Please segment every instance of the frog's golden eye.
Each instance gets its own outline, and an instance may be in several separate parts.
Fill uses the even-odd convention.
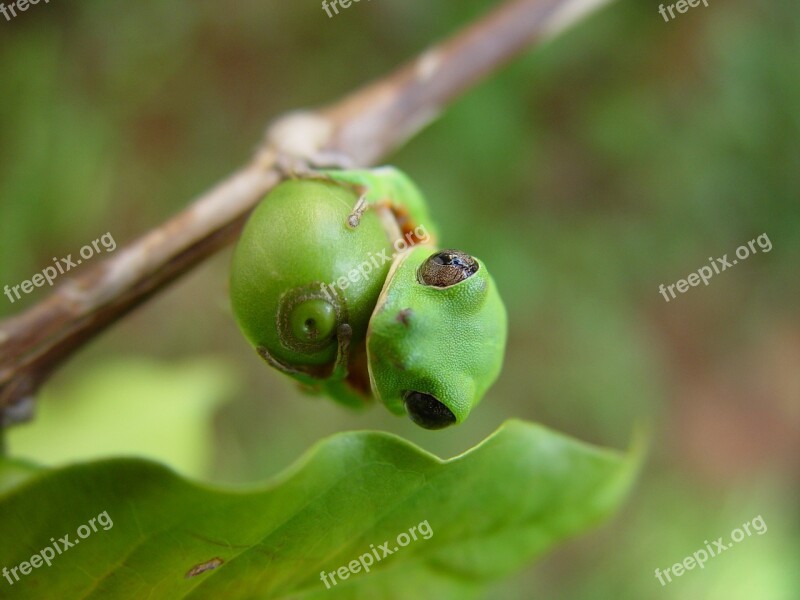
[[[430,256],[420,267],[418,273],[418,280],[425,285],[442,288],[454,285],[473,275],[480,268],[478,263],[471,255],[455,250],[442,250]]]
[[[450,410],[433,395],[416,391],[406,391],[403,396],[405,406],[411,420],[416,424],[426,429],[434,430],[448,427],[456,422],[456,417]]]

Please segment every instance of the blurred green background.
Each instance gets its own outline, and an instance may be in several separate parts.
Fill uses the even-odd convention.
[[[387,161],[407,171],[427,194],[444,242],[478,255],[490,266],[509,308],[510,339],[502,378],[463,427],[426,432],[378,407],[355,415],[323,399],[303,396],[291,382],[264,366],[236,329],[226,298],[230,248],[214,257],[87,347],[57,374],[42,394],[37,421],[8,433],[11,453],[50,465],[119,453],[151,456],[193,477],[222,482],[258,482],[284,468],[319,438],[348,428],[392,430],[441,456],[458,455],[512,416],[534,420],[587,441],[624,448],[638,423],[651,425],[652,453],[636,492],[618,518],[495,587],[490,597],[514,599],[684,598],[794,600],[800,596],[800,279],[800,5],[790,0],[714,2],[665,24],[654,1],[622,0],[493,76]],[[379,76],[496,4],[488,0],[442,3],[390,0],[363,1],[330,20],[317,2],[240,1],[233,5],[205,1],[86,2],[35,5],[11,22],[0,21],[0,285],[14,285],[108,231],[121,246],[170,216],[248,158],[269,119],[288,110],[325,103]],[[663,588],[654,577],[655,567],[663,569],[760,514],[769,528]],[[667,303],[657,291],[766,231],[774,246]],[[19,302],[0,299],[0,316],[8,316],[44,298],[48,290],[38,289]]]

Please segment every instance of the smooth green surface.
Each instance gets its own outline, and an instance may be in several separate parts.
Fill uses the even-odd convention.
[[[186,476],[200,477],[209,469],[213,459],[207,441],[212,435],[211,416],[238,387],[228,363],[210,358],[167,364],[141,358],[118,359],[103,362],[56,397],[46,393],[42,396],[36,420],[10,429],[6,435],[11,455],[25,457],[39,463],[54,466],[108,456],[134,456],[165,462]]]
[[[397,262],[383,291],[370,323],[367,344],[371,382],[376,395],[395,414],[404,414],[403,393],[410,390],[432,395],[451,410],[459,423],[463,422],[498,376],[502,367],[507,331],[506,311],[494,281],[484,263],[479,260],[479,270],[470,277],[454,285],[442,288],[421,284],[418,278],[418,269],[436,250],[418,246]]]
[[[38,467],[26,461],[10,459],[0,459],[0,493],[1,493],[18,485],[39,471]]]
[[[265,346],[273,356],[290,365],[327,365],[335,359],[337,346],[336,338],[310,350],[284,343],[292,328],[281,331],[277,322],[279,309],[285,295],[302,293],[303,297],[320,299],[331,298],[342,303],[353,332],[352,345],[363,342],[368,320],[389,268],[388,262],[372,268],[371,257],[385,251],[391,253],[389,240],[376,214],[368,210],[358,228],[352,229],[345,224],[358,199],[353,191],[331,183],[313,180],[292,180],[283,183],[270,192],[255,210],[246,225],[237,244],[231,266],[230,291],[233,310],[242,331],[253,346]],[[348,273],[365,263],[370,265],[371,272],[355,281],[348,280]]]
[[[478,593],[486,583],[514,571],[558,542],[598,522],[619,506],[637,469],[640,453],[627,456],[587,446],[533,424],[510,421],[477,448],[445,462],[390,434],[367,432],[339,434],[322,442],[266,489],[236,492],[200,487],[155,464],[137,460],[111,460],[46,472],[0,496],[0,565],[15,566],[40,550],[52,538],[74,533],[83,523],[105,511],[114,526],[97,531],[13,585],[14,598],[125,598],[173,599],[180,598],[413,598],[461,599]],[[320,571],[332,572],[388,540],[390,551],[398,535],[425,520],[433,533],[378,561],[370,573],[358,572],[329,591],[320,579]],[[189,569],[218,557],[225,563],[216,569],[186,579]],[[0,578],[0,595],[6,596],[12,588]]]

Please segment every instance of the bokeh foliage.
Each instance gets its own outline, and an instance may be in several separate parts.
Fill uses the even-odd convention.
[[[167,381],[190,360],[212,360],[222,379],[240,383],[219,396],[208,450],[216,460],[206,476],[218,481],[255,481],[278,471],[319,438],[344,429],[375,428],[395,432],[445,457],[467,449],[511,416],[535,420],[590,441],[625,447],[635,422],[650,421],[655,434],[652,460],[627,512],[611,525],[570,545],[496,590],[496,597],[584,598],[795,598],[800,588],[797,507],[800,435],[800,321],[798,317],[800,142],[800,7],[790,0],[714,3],[664,24],[653,1],[622,0],[580,26],[521,59],[455,104],[434,124],[391,158],[427,193],[446,243],[477,254],[490,266],[508,305],[511,328],[507,362],[499,383],[464,427],[432,435],[377,408],[361,416],[299,393],[291,383],[266,369],[237,332],[227,305],[228,251],[211,260],[86,349],[48,385],[43,401],[75,406],[98,399],[69,397],[114,361],[158,360]],[[315,2],[105,2],[38,4],[12,22],[0,21],[0,285],[17,283],[108,230],[122,244],[171,215],[249,156],[268,119],[286,110],[326,102],[383,73],[494,4],[487,0],[446,3],[388,0],[363,1],[330,20]],[[770,530],[662,589],[652,574],[760,513]],[[754,257],[667,304],[656,291],[764,232],[769,234],[774,250]],[[8,315],[44,297],[38,290],[14,305],[0,297],[0,315]],[[37,459],[69,454],[56,437]],[[137,381],[136,368],[119,375],[120,391]],[[177,444],[160,455],[171,465],[185,449]],[[184,425],[191,427],[209,406],[200,401]],[[138,413],[144,427],[160,415],[152,408]],[[122,391],[99,399],[110,403],[129,401]],[[92,436],[89,421],[79,433]]]

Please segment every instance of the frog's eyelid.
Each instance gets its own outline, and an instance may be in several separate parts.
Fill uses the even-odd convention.
[[[417,278],[420,283],[434,288],[447,288],[462,282],[473,276],[480,268],[478,261],[472,256],[464,252],[452,249],[444,249],[429,256],[419,267],[417,271]]]

